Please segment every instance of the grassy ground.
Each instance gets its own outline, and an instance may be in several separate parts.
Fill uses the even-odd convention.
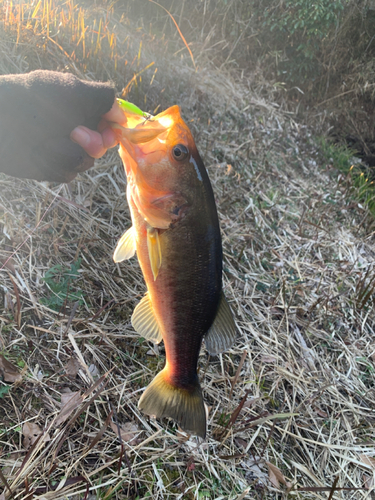
[[[124,17],[99,6],[89,12],[69,1],[58,11],[58,3],[42,2],[34,17],[35,4],[12,14],[3,13],[0,41],[3,52],[1,72],[25,71],[39,67],[72,71],[88,78],[113,78],[121,88],[129,83],[130,99],[149,111],[178,103],[189,123],[208,170],[215,192],[223,235],[225,291],[236,317],[239,339],[230,351],[211,359],[203,347],[200,359],[200,378],[209,410],[208,435],[204,442],[180,433],[173,422],[148,419],[136,409],[141,392],[164,363],[164,350],[141,341],[132,329],[129,316],[146,289],[136,260],[115,266],[111,258],[116,242],[131,222],[125,196],[125,179],[117,152],[113,151],[67,187],[0,177],[0,259],[12,258],[0,273],[0,367],[4,380],[0,384],[0,499],[73,499],[174,498],[190,499],[373,498],[375,459],[374,432],[375,410],[374,378],[375,358],[373,290],[375,285],[374,252],[374,226],[368,183],[348,173],[348,155],[315,141],[307,127],[295,123],[272,103],[272,88],[254,92],[245,78],[217,70],[196,49],[196,72],[180,40],[166,41]],[[46,38],[46,15],[73,15],[74,22],[65,22],[55,37]],[[86,59],[82,62],[82,30],[83,21]]]

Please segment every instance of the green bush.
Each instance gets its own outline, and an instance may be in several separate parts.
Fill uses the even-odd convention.
[[[268,35],[267,45],[272,50],[282,51],[281,60],[277,65],[278,77],[282,76],[285,81],[298,85],[303,85],[309,79],[314,79],[319,76],[323,70],[321,63],[321,55],[325,41],[329,41],[332,33],[336,32],[340,20],[340,16],[349,0],[319,0],[312,2],[308,0],[286,0],[282,2],[268,1],[266,7],[263,2],[259,5],[262,22],[262,35]]]

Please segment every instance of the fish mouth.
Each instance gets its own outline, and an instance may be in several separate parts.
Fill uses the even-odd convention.
[[[128,141],[131,145],[138,145],[150,142],[162,134],[170,129],[174,122],[172,118],[168,116],[164,116],[163,112],[159,119],[159,115],[155,117],[142,111],[134,105],[118,98],[118,102],[126,118],[126,126],[122,126],[116,123],[111,124],[112,129],[119,135],[120,142]]]
[[[132,171],[134,175],[136,171],[143,168],[160,162],[168,158],[170,148],[172,143],[180,141],[184,136],[184,127],[187,127],[182,120],[179,107],[175,105],[155,116],[145,113],[130,103],[121,100],[120,106],[126,119],[124,126],[115,123],[111,123],[111,127],[116,134],[120,147],[120,155],[123,161],[127,175]]]
[[[124,139],[128,141],[133,145],[137,145],[147,143],[157,138],[159,135],[168,130],[167,128],[161,125],[156,121],[144,120],[144,122],[140,124],[133,128],[124,127],[118,124],[112,124],[111,126],[115,131],[117,130],[121,133],[120,142],[124,142]]]

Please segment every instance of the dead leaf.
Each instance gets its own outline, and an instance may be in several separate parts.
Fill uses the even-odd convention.
[[[9,454],[9,459],[16,461],[20,458],[23,458],[23,452],[18,451],[14,451]]]
[[[27,449],[36,442],[35,441],[40,437],[39,436],[43,434],[43,430],[36,424],[31,422],[25,422],[22,427],[22,434],[24,435],[23,444],[23,448]],[[42,439],[45,442],[50,440],[49,434],[45,434]]]
[[[241,465],[246,469],[245,476],[246,480],[253,482],[255,481],[255,484],[261,484],[265,485],[268,484],[268,477],[266,473],[267,472],[263,472],[264,467],[264,463],[261,462],[261,457],[255,456],[254,458],[241,462]]]
[[[22,374],[18,371],[17,367],[10,362],[3,357],[5,356],[0,355],[0,373],[3,377],[5,382],[13,383],[16,382],[20,382],[22,379]]]
[[[139,436],[141,431],[136,423],[131,421],[119,426],[121,438],[125,444],[132,445],[132,446],[137,445],[140,441]],[[118,427],[112,420],[110,424],[113,431],[118,435]]]
[[[210,412],[211,412],[212,408],[212,406],[208,406],[205,402],[204,404],[206,416],[206,420],[208,420]]]
[[[290,483],[288,483],[284,476],[278,467],[269,462],[266,461],[267,467],[268,467],[269,477],[270,482],[277,488],[280,488],[280,483],[281,483],[288,487],[290,486]]]
[[[365,464],[369,466],[374,469],[375,469],[375,458],[362,454],[360,456],[361,461]]]
[[[67,392],[65,393],[61,393],[61,410],[65,410],[70,407],[74,404],[78,403],[79,405],[82,400],[82,397],[80,392]]]
[[[277,360],[277,358],[273,356],[269,355],[265,355],[261,357],[261,362],[266,363],[275,363]]]
[[[177,426],[177,430],[176,435],[178,439],[181,443],[185,443],[190,440],[188,439],[190,438],[189,434],[182,429],[178,424]]]
[[[12,283],[15,296],[16,296],[17,310],[17,312],[15,314],[15,319],[17,322],[18,327],[20,328],[21,324],[21,318],[22,314],[21,307],[20,296],[18,288],[16,283],[10,274],[8,272],[8,275]]]
[[[191,457],[188,461],[187,466],[187,470],[190,471],[194,471],[195,469],[195,463],[193,457]]]
[[[14,266],[15,262],[13,258],[11,257],[8,257],[4,258],[0,258],[0,267],[2,267],[6,268],[12,272],[15,273],[15,268]],[[1,500],[1,496],[0,498]]]
[[[94,380],[99,378],[100,376],[100,372],[97,366],[93,364],[91,364],[88,369],[92,376]]]
[[[308,348],[307,344],[300,330],[297,325],[296,326],[295,324],[294,329],[295,336],[301,347],[303,355],[303,360],[306,361],[307,367],[309,369],[313,371],[315,370],[315,362],[314,355],[312,349]]]
[[[248,441],[245,441],[244,439],[237,437],[235,438],[235,442],[239,448],[247,449]]]
[[[247,399],[247,401],[243,404],[244,408],[251,408],[255,405],[254,404],[261,398],[252,396]]]
[[[328,418],[328,414],[325,412],[321,410],[317,407],[314,408],[314,409],[317,414],[323,418]]]
[[[83,401],[83,397],[80,392],[69,392],[61,394],[61,410],[55,421],[55,425],[58,426],[67,420],[71,414]]]
[[[270,468],[269,470],[269,479],[273,486],[274,486],[278,489],[280,488],[280,484],[276,476],[272,470]]]
[[[78,360],[75,356],[71,356],[71,357],[68,361],[64,367],[66,375],[69,377],[74,378],[76,377],[80,368],[80,364]]]
[[[362,475],[365,489],[369,490],[374,488],[374,480],[373,476],[369,476],[365,474]]]
[[[14,308],[14,306],[11,295],[8,290],[4,294],[4,308],[6,311],[9,310],[13,312]]]

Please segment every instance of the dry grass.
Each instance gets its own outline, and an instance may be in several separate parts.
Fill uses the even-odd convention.
[[[197,73],[178,55],[161,56],[157,46],[153,54],[144,32],[137,32],[125,56],[131,61],[139,54],[137,42],[144,37],[140,68],[154,61],[158,71],[151,87],[138,81],[132,88],[140,106],[146,95],[151,106],[179,103],[194,133],[214,187],[221,222],[225,260],[225,289],[235,314],[239,332],[237,343],[229,352],[211,360],[203,347],[200,359],[200,377],[209,411],[207,440],[203,442],[179,432],[173,422],[151,420],[136,409],[140,393],[164,363],[163,348],[143,343],[131,328],[130,315],[145,288],[136,259],[117,266],[110,257],[118,239],[130,223],[125,194],[125,179],[117,152],[109,152],[94,168],[66,187],[0,177],[0,259],[12,258],[0,272],[0,352],[19,369],[23,379],[11,385],[0,380],[0,497],[20,499],[137,498],[231,499],[293,498],[373,498],[375,462],[374,423],[375,316],[373,300],[374,278],[374,227],[372,215],[352,198],[348,180],[322,161],[308,130],[279,113],[270,101],[255,94],[240,82],[202,63]],[[53,67],[53,43],[47,46],[47,54],[15,44],[8,31],[2,42],[10,64],[25,71],[19,49],[41,55],[42,67]],[[116,34],[118,44],[127,25]],[[100,78],[90,68],[86,76]],[[55,54],[63,68],[64,56]]]

